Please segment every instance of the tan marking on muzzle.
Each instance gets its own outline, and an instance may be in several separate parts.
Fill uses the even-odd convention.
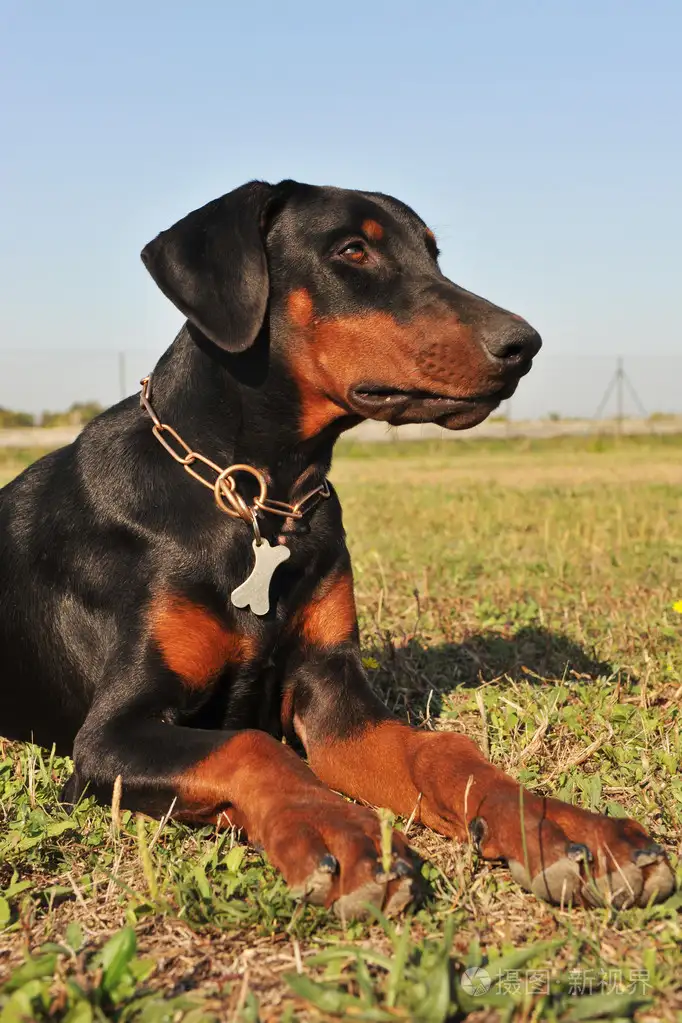
[[[489,389],[490,363],[470,326],[461,323],[454,312],[446,316],[422,314],[402,324],[386,312],[373,312],[313,321],[309,328],[292,338],[290,365],[299,390],[302,405],[301,426],[303,438],[310,438],[347,411],[346,401],[350,388],[362,382],[373,383],[398,390],[423,390],[458,398],[466,398]]]

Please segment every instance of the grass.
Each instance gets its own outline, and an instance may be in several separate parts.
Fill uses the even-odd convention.
[[[80,1023],[97,1020],[375,1020],[570,1021],[602,1019],[682,1020],[682,895],[649,909],[577,911],[550,908],[515,887],[506,869],[478,861],[470,850],[413,827],[409,838],[427,859],[431,897],[406,921],[341,924],[323,910],[297,905],[267,861],[226,834],[112,812],[86,799],[69,815],[56,800],[69,764],[36,747],[5,744],[0,749],[0,986],[0,1023],[54,1019]],[[681,717],[682,689],[682,617],[671,606],[682,597],[682,438],[601,439],[340,446],[332,477],[342,497],[354,561],[366,665],[376,688],[400,716],[424,727],[461,729],[476,738],[493,760],[533,787],[588,807],[637,817],[668,850],[679,876],[682,827]],[[489,990],[477,995],[470,981],[476,967],[486,970]],[[0,474],[19,469],[6,455]]]
[[[37,448],[22,448],[6,447],[0,446],[0,487],[6,484],[26,466],[48,452],[46,450]]]

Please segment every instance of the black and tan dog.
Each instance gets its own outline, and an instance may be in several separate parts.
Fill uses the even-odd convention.
[[[621,906],[664,898],[673,888],[673,875],[662,851],[636,822],[603,817],[528,792],[485,759],[471,740],[460,734],[421,732],[393,719],[368,688],[361,664],[351,570],[337,497],[325,484],[334,442],[343,430],[367,417],[394,423],[434,422],[456,430],[479,423],[513,390],[540,348],[540,337],[525,321],[456,286],[439,272],[435,237],[407,206],[385,195],[287,183],[250,183],[190,214],[143,249],[143,262],[162,291],[187,316],[187,323],[144,386],[142,397],[123,401],[94,420],[73,444],[40,460],[4,489],[0,498],[0,733],[72,752],[76,768],[64,796],[72,800],[85,788],[107,801],[120,775],[124,805],[158,815],[170,807],[183,819],[239,826],[304,896],[351,915],[369,900],[393,913],[412,897],[413,857],[397,832],[391,870],[380,870],[380,830],[376,813],[335,793],[410,816],[447,836],[474,839],[484,857],[506,859],[519,882],[546,900],[589,903],[603,896]],[[308,765],[280,739],[300,739]]]

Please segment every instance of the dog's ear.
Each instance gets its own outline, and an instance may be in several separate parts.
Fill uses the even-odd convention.
[[[229,352],[242,352],[253,343],[263,324],[269,297],[269,277],[263,236],[267,212],[277,190],[271,185],[254,180],[191,213],[147,244],[140,254],[145,266],[160,289],[210,340]]]

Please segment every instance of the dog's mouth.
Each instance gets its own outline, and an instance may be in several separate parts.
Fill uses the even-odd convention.
[[[354,412],[363,416],[397,425],[412,423],[433,423],[452,430],[469,428],[483,421],[504,400],[512,396],[518,382],[513,383],[492,393],[462,397],[455,397],[418,389],[406,390],[397,390],[389,386],[362,383],[352,388],[349,394],[349,402]]]

